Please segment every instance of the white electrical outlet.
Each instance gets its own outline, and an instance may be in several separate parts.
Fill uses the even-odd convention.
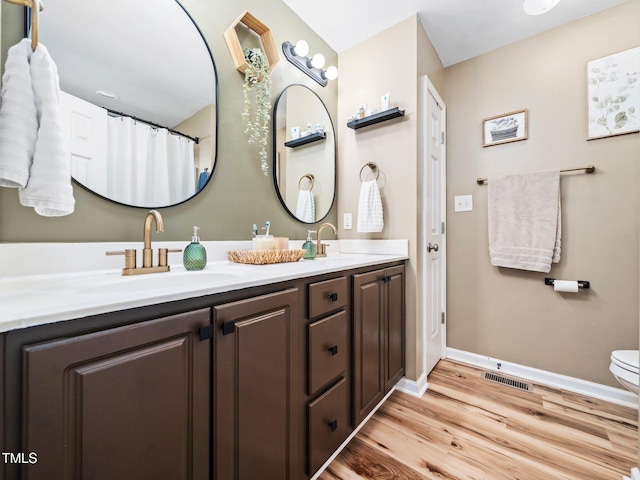
[[[472,195],[465,195],[461,196],[454,196],[454,212],[464,212],[473,211],[473,199]]]
[[[350,213],[345,213],[343,216],[343,229],[346,230],[350,230],[353,228],[352,225],[352,214]]]

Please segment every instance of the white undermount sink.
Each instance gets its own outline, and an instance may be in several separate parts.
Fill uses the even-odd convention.
[[[228,282],[239,277],[237,273],[228,273],[217,271],[202,271],[200,272],[171,272],[151,274],[146,274],[134,276],[122,276],[117,279],[112,279],[107,282],[94,284],[77,289],[79,293],[102,293],[106,294],[121,293],[131,293],[137,291],[154,291],[167,289],[204,287]]]
[[[59,277],[20,279],[11,279],[1,282],[0,292],[9,295],[13,292],[22,290],[55,292],[81,294],[123,294],[141,292],[151,292],[168,289],[194,290],[201,287],[215,286],[232,281],[247,273],[240,269],[230,272],[228,268],[217,266],[200,271],[188,271],[178,268],[169,272],[124,276],[119,271],[105,271],[93,273],[63,275]]]

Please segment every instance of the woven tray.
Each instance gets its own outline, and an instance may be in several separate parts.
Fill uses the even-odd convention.
[[[297,249],[293,250],[268,250],[260,251],[242,250],[228,251],[227,253],[230,259],[231,260],[236,263],[253,264],[259,265],[292,262],[297,262],[302,258],[306,250],[302,249]]]

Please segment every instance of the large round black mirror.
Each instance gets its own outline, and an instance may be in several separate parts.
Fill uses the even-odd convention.
[[[292,217],[304,223],[316,223],[326,217],[331,209],[335,198],[336,178],[336,144],[333,124],[325,105],[315,92],[302,85],[291,85],[282,92],[275,103],[274,112],[274,133],[273,137],[274,155],[273,173],[277,193],[282,204]]]
[[[198,27],[182,5],[175,0],[111,0],[107,2],[92,2],[91,7],[76,0],[48,0],[39,20],[39,39],[48,49],[58,68],[61,91],[61,117],[72,160],[72,176],[77,183],[100,196],[125,205],[148,208],[166,207],[184,202],[198,193],[206,184],[215,167],[217,134],[217,76],[211,52]]]

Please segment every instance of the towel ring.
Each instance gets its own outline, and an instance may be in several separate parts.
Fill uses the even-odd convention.
[[[361,168],[359,176],[362,183],[363,181],[362,174],[365,168],[368,167],[372,170],[376,170],[376,176],[375,180],[377,181],[379,177],[380,173],[380,170],[375,162],[368,162]]]
[[[311,183],[309,189],[307,190],[312,190],[314,185],[314,176],[311,174],[304,174],[300,179],[298,185],[300,191],[301,187],[301,183],[305,177],[309,179]]]

